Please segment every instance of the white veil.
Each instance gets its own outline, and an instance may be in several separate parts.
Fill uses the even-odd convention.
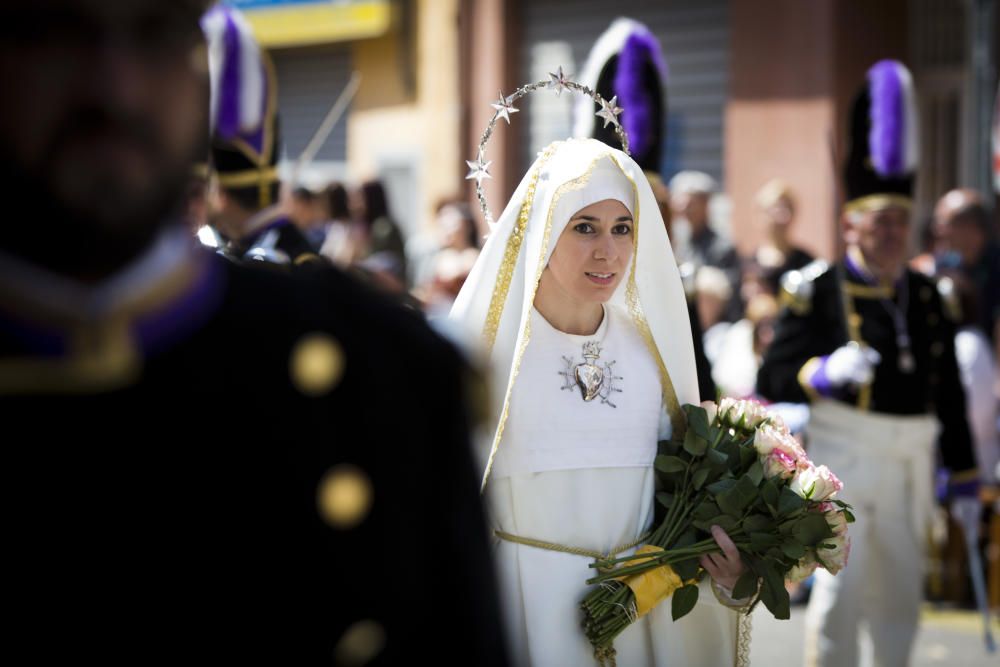
[[[491,397],[489,426],[493,440],[482,482],[485,489],[503,433],[523,353],[531,337],[529,318],[538,283],[556,242],[572,214],[590,204],[615,196],[624,189],[634,194],[635,250],[628,275],[623,279],[609,303],[628,312],[657,363],[663,389],[663,406],[675,431],[684,428],[680,404],[698,402],[699,394],[688,311],[679,273],[656,200],[642,170],[629,156],[594,139],[571,139],[550,144],[534,162],[501,215],[473,269],[456,300],[450,316],[482,350],[489,364]]]

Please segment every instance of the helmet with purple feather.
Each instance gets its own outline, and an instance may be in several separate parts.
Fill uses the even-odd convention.
[[[915,94],[911,74],[903,64],[893,60],[881,60],[867,71],[866,82],[855,99],[850,118],[848,158],[844,170],[846,194],[845,212],[853,212],[874,210],[896,206],[911,209],[914,183],[919,157],[919,128],[917,122]]]
[[[238,10],[219,3],[202,16],[202,24],[208,43],[211,100],[212,168],[221,187],[229,191],[246,193],[262,209],[274,203],[278,184],[277,159],[278,139],[276,79],[272,62],[256,41],[249,24]]]
[[[662,154],[666,136],[666,67],[659,42],[654,34],[643,24],[630,18],[617,18],[597,40],[591,50],[580,77],[580,83],[590,87],[607,100],[616,96],[623,109],[620,122],[629,138],[631,155],[645,172],[659,173],[662,165]],[[614,147],[618,141],[612,130],[594,121],[595,102],[582,96],[577,102],[574,111],[574,136],[595,138]]]

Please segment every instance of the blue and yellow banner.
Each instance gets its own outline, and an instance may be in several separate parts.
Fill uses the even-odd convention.
[[[391,15],[389,0],[226,0],[227,4],[239,8],[251,25],[258,41],[266,48],[300,46],[354,40],[380,36],[389,30]]]

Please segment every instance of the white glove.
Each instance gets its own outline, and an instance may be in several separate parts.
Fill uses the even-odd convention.
[[[875,367],[881,360],[880,354],[873,348],[860,346],[852,342],[835,350],[828,358],[825,368],[826,376],[832,385],[840,387],[850,384],[857,385],[864,385],[872,382]]]

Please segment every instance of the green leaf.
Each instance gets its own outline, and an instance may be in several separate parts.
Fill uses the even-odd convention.
[[[756,500],[758,493],[757,487],[747,475],[743,475],[732,488],[716,496],[716,500],[721,510],[727,514],[737,518],[741,517],[744,509]]]
[[[787,487],[781,488],[778,504],[778,509],[779,515],[786,516],[800,509],[806,505],[807,501],[796,494]]]
[[[805,516],[796,522],[793,534],[797,541],[806,546],[814,546],[821,541],[834,535],[822,514],[814,514],[810,513]]]
[[[749,533],[751,548],[757,551],[765,551],[771,547],[776,546],[780,543],[780,539],[776,536],[770,533],[760,532]]]
[[[756,461],[757,457],[756,449],[752,446],[740,446],[739,448],[740,464],[742,469],[747,469]]]
[[[692,513],[692,518],[703,520],[710,519],[720,514],[720,511],[717,505],[713,502],[707,499],[696,507]]]
[[[658,442],[658,453],[666,455],[674,455],[678,454],[683,444],[677,440],[668,440]]]
[[[700,457],[704,455],[708,447],[708,443],[707,439],[697,434],[694,429],[689,429],[686,434],[684,440],[684,449],[693,456]]]
[[[672,606],[672,617],[675,622],[690,612],[694,607],[697,602],[699,594],[698,586],[693,584],[689,584],[677,590],[673,593]]]
[[[754,462],[746,473],[755,486],[759,485],[763,479],[763,475],[764,473],[763,468],[759,460]]]
[[[698,406],[686,405],[685,408],[687,414],[689,430],[695,431],[701,437],[707,440],[710,435],[709,422],[708,424],[707,413],[705,409]]]
[[[710,464],[714,466],[723,466],[728,464],[729,458],[726,453],[717,449],[709,449],[707,452],[706,457]]]
[[[705,467],[699,469],[693,474],[692,479],[695,490],[700,490],[712,469]]]
[[[680,472],[686,469],[687,463],[677,456],[672,456],[660,455],[655,458],[654,463],[655,468],[661,472],[668,473]]]
[[[730,516],[723,514],[706,519],[697,519],[692,521],[693,526],[706,533],[710,532],[713,525],[718,526],[728,533],[735,532],[738,528],[738,524],[736,519]]]
[[[656,493],[656,500],[665,507],[668,508],[673,504],[674,499],[674,495],[669,493],[664,492]]]
[[[771,510],[776,510],[778,506],[779,496],[779,492],[777,486],[770,480],[766,480],[761,488],[761,494],[765,502]]]
[[[682,580],[685,581],[695,578],[698,574],[700,566],[699,560],[697,557],[693,557],[674,564],[672,566],[675,571]]]
[[[786,620],[790,618],[790,602],[788,594],[782,583],[776,587],[766,578],[761,589],[761,600],[770,611],[775,618],[781,620]]]
[[[732,597],[736,600],[741,600],[749,597],[757,592],[758,584],[758,578],[755,572],[748,568],[744,573],[737,581],[732,592]]]
[[[805,549],[802,544],[791,538],[787,538],[782,542],[781,547],[783,553],[789,558],[796,561],[800,560],[805,554]]]
[[[713,483],[708,486],[707,489],[709,493],[717,495],[728,491],[737,485],[737,480],[730,478],[726,478]]]
[[[843,511],[844,516],[847,523],[854,523],[856,520],[855,515],[848,509],[844,508]]]
[[[772,532],[774,529],[774,524],[770,517],[760,514],[751,514],[743,520],[743,530],[748,533],[755,532]]]

